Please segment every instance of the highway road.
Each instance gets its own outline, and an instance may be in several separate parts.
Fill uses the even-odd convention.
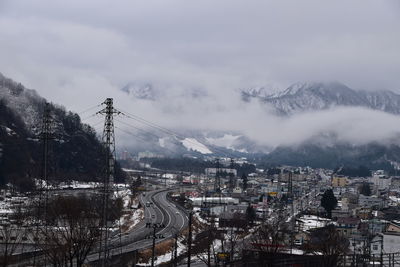
[[[164,237],[156,240],[157,243],[170,238],[183,229],[188,226],[188,218],[186,213],[180,209],[173,203],[168,200],[167,195],[170,190],[161,189],[141,194],[139,199],[144,208],[144,219],[139,223],[130,231],[121,235],[122,236],[116,235],[109,240],[110,256],[119,255],[151,247],[152,243],[153,228],[147,227],[157,224],[165,227],[156,228],[156,235]],[[98,253],[93,253],[87,257],[87,263],[99,260],[98,259]]]
[[[172,237],[177,233],[188,226],[188,216],[184,211],[178,208],[175,204],[168,200],[167,193],[173,190],[163,189],[152,191],[140,195],[139,200],[144,208],[144,219],[137,224],[132,230],[121,235],[115,234],[109,241],[110,257],[115,256],[151,247],[152,243],[153,228],[146,227],[146,223],[162,225],[164,226],[156,229],[156,236],[162,235],[163,237],[156,240],[157,243],[161,242]],[[91,263],[99,260],[99,252],[94,252],[87,256],[85,263]],[[30,257],[11,266],[27,266],[32,261]],[[37,256],[37,260],[42,259],[44,255]],[[97,251],[96,247],[93,251]]]

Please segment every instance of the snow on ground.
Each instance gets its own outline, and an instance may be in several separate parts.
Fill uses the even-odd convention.
[[[14,131],[11,129],[5,126],[0,126],[4,128],[8,136],[11,136],[16,135],[15,131]]]
[[[0,199],[0,221],[1,221],[5,219],[11,214],[15,212],[15,208],[21,205],[25,205],[29,200],[27,197],[23,196],[11,196],[9,192],[4,192],[2,197]]]
[[[389,199],[394,202],[398,204],[399,202],[400,204],[400,198],[398,198],[394,196],[389,196]]]
[[[144,213],[143,209],[136,209],[131,211],[127,214],[123,215],[122,220],[121,218],[122,232],[128,232],[135,228],[135,227],[139,222],[143,220],[144,214]]]
[[[35,179],[35,184],[37,188],[43,188],[47,187],[49,189],[88,189],[100,187],[101,183],[95,182],[88,182],[76,181],[74,180],[66,182],[62,182],[58,184],[52,184],[50,181],[46,187],[46,181],[41,179]]]
[[[236,140],[242,136],[238,135],[224,134],[224,136],[219,138],[212,138],[206,137],[207,142],[213,145],[223,147],[230,149],[233,149],[233,145]]]
[[[60,188],[65,189],[71,188],[76,189],[86,189],[95,188],[99,186],[101,184],[94,182],[84,182],[76,181],[72,181],[69,183],[62,183],[60,184]]]
[[[165,263],[171,261],[172,251],[170,251],[166,253],[167,254],[157,256],[155,261],[154,262],[155,266],[157,266],[163,263]],[[187,250],[186,245],[182,244],[182,238],[178,238],[178,243],[177,241],[178,246],[177,251],[177,256],[181,255],[181,254]],[[138,264],[143,264],[150,265],[151,263],[151,257],[148,262],[141,262]],[[174,247],[173,247],[170,249],[174,249]],[[194,255],[193,257],[195,257]]]
[[[125,188],[121,190],[114,191],[114,196],[117,198],[122,198],[123,202],[123,207],[128,209],[129,203],[131,200],[131,193],[130,189]]]
[[[164,148],[165,146],[165,138],[159,138],[159,145]]]
[[[206,220],[201,217],[199,213],[196,212],[197,209],[200,210],[200,208],[197,208],[197,207],[193,209],[195,213],[194,214],[195,218],[202,224],[209,225],[210,223]]]
[[[10,203],[4,202],[6,201],[1,201],[0,204],[0,215],[5,215],[10,214],[14,211],[12,211]]]
[[[126,188],[121,189],[115,192],[114,193],[115,197],[121,197],[123,201],[123,206],[126,211],[127,211],[122,217],[120,220],[122,232],[126,232],[131,231],[142,219],[143,221],[144,214],[144,210],[142,209],[131,209],[131,207],[135,207],[138,206],[138,201],[137,199],[133,199],[131,195],[131,190]],[[121,185],[117,185],[118,187],[122,187],[122,183]]]
[[[180,142],[186,147],[188,151],[193,150],[193,151],[197,151],[203,154],[210,154],[214,153],[210,150],[204,145],[193,138],[186,138]]]

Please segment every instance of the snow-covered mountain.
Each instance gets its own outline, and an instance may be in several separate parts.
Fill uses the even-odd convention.
[[[144,135],[140,139],[149,141],[135,144],[136,151],[147,150],[161,153],[177,155],[188,154],[206,157],[212,155],[236,154],[245,156],[257,155],[261,153],[266,154],[265,161],[278,164],[302,164],[316,166],[334,166],[344,164],[364,164],[376,167],[390,166],[390,160],[397,162],[400,158],[400,147],[395,140],[379,140],[379,143],[369,143],[357,146],[338,139],[335,134],[328,131],[317,132],[309,139],[303,143],[292,146],[267,147],[261,145],[240,132],[221,131],[217,129],[205,131],[201,130],[173,129],[180,133],[180,137],[165,136],[161,134],[159,138]],[[254,87],[234,91],[247,104],[252,106],[251,102],[258,101],[269,106],[268,111],[275,111],[276,115],[288,117],[305,112],[311,113],[336,107],[360,107],[395,114],[400,114],[400,95],[391,91],[383,90],[378,91],[356,90],[337,82],[324,83],[320,82],[310,82],[306,83],[296,83],[284,90],[277,90],[274,86]],[[131,86],[122,89],[133,98],[158,101],[161,93],[168,94],[168,90],[155,89],[148,85],[143,87]],[[178,98],[197,97],[190,95],[192,91],[189,87],[184,93],[173,96]],[[202,97],[208,97],[204,90],[200,90]]]
[[[296,83],[279,93],[269,94],[262,90],[247,89],[242,91],[242,98],[245,102],[251,99],[257,99],[274,107],[277,113],[283,115],[290,115],[305,111],[311,111],[327,109],[336,106],[342,106],[363,107],[395,114],[400,114],[400,95],[393,92],[385,90],[379,91],[354,90],[343,84],[337,82],[325,83]]]
[[[35,125],[39,125],[40,121],[39,115],[42,111],[45,99],[41,97],[37,94],[35,90],[28,89],[24,87],[21,83],[18,83],[4,76],[0,72],[0,99],[6,102],[8,106],[20,116],[23,120],[27,128],[32,129]]]

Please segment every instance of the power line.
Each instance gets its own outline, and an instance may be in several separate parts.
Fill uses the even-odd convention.
[[[86,109],[82,111],[77,113],[79,115],[81,115],[89,111],[99,107],[101,106],[101,104],[97,104],[99,105],[96,105],[92,107]]]
[[[130,119],[134,120],[151,127],[178,138],[186,140],[187,142],[192,144],[198,147],[200,147],[198,143],[191,141],[190,139],[183,136],[179,134],[178,133],[156,124],[138,116],[128,112],[124,110],[120,110],[124,112],[124,114],[123,115]],[[224,156],[231,157],[236,157],[239,156],[232,153],[227,153],[227,152],[213,146],[213,150],[224,155]]]
[[[81,120],[81,121],[85,121],[90,118],[94,117],[98,115],[98,113],[93,113],[95,114],[92,114],[82,119]]]
[[[147,142],[149,141],[139,135],[131,132],[131,131],[126,130],[121,128],[117,126],[115,126],[115,129],[117,129],[125,133],[135,137],[145,142]],[[174,151],[166,147],[162,147],[163,149],[168,151],[172,153],[172,154],[176,154],[176,151]]]
[[[115,121],[116,121],[125,125],[136,129],[140,131],[153,136],[158,138],[162,138],[161,137],[153,133],[142,129],[138,127],[128,123],[124,122],[120,120],[115,119]]]
[[[157,138],[162,138],[162,137],[155,134],[151,132],[144,130],[141,128],[128,123],[124,122],[120,120],[115,119],[115,121],[119,121],[118,122],[130,127],[131,127],[138,130],[142,132],[153,136]],[[200,143],[200,145],[198,143],[190,141],[185,138],[186,140],[199,148],[204,146],[206,146]],[[176,152],[169,149],[167,149],[175,154]],[[139,135],[135,135],[136,137],[141,138]],[[142,139],[147,142],[149,141],[142,138]],[[177,137],[175,134],[173,137]],[[164,146],[163,148],[166,149]],[[201,144],[203,146],[200,146]],[[223,153],[222,150],[221,153]]]
[[[93,128],[96,128],[94,127],[100,124],[104,122],[102,121],[98,121],[98,122],[91,125],[89,125]]]

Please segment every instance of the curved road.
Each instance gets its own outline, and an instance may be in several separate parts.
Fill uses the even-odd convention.
[[[129,232],[124,233],[120,238],[118,234],[109,240],[110,256],[114,256],[131,252],[151,247],[152,243],[153,228],[146,227],[146,223],[164,225],[164,228],[158,228],[156,231],[156,235],[162,235],[164,238],[156,239],[156,243],[161,242],[172,237],[183,229],[188,226],[188,218],[186,214],[173,203],[167,199],[167,193],[172,190],[163,190],[150,191],[140,195],[139,199],[144,208],[144,219],[136,225],[136,227]],[[86,262],[98,261],[98,253],[93,253],[87,257]]]

